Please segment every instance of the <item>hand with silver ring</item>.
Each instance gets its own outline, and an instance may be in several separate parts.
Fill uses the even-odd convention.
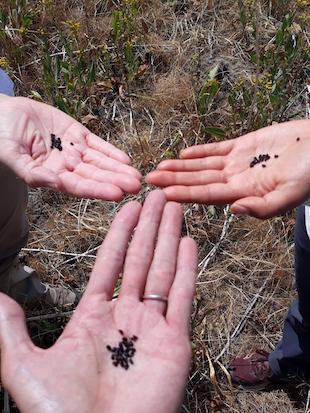
[[[97,412],[108,413],[138,413],[151,412],[170,413],[179,411],[187,378],[191,354],[189,335],[189,322],[197,268],[197,254],[195,242],[188,237],[181,239],[182,211],[180,204],[166,201],[164,192],[156,190],[148,196],[143,207],[137,202],[130,202],[124,206],[114,220],[100,250],[88,285],[83,297],[68,324],[55,344],[49,349],[40,349],[31,342],[26,328],[22,310],[16,303],[4,294],[0,294],[0,320],[1,380],[23,413],[46,413],[50,412],[81,413]],[[113,294],[119,274],[123,274],[119,297],[115,300]]]

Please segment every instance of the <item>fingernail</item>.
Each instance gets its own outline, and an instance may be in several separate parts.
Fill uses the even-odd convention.
[[[55,182],[51,182],[47,183],[47,186],[48,188],[57,190],[58,188],[58,184]]]
[[[237,205],[236,205],[231,208],[232,213],[236,214],[245,215],[250,215],[249,212],[249,211],[246,207]]]

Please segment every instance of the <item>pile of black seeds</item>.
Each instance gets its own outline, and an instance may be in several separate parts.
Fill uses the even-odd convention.
[[[257,164],[259,164],[263,162],[268,161],[270,159],[270,155],[268,154],[260,154],[257,158],[256,155],[252,161],[251,160],[250,166],[251,168],[255,166]],[[264,167],[267,166],[263,164],[262,166]]]
[[[111,357],[112,363],[115,367],[120,366],[126,370],[128,370],[130,366],[134,364],[133,360],[136,350],[134,346],[134,342],[138,340],[137,336],[133,335],[131,338],[123,337],[121,342],[119,342],[118,347],[112,347],[109,345],[106,346],[107,350],[112,353]],[[123,336],[124,334],[122,330],[119,330],[119,333]]]
[[[61,143],[61,138],[56,138],[56,135],[55,134],[51,134],[51,149],[54,149],[55,148],[59,150],[60,151],[64,150],[63,149],[62,144],[61,146],[62,141]]]

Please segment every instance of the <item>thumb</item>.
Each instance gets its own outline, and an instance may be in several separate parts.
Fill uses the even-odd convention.
[[[6,150],[0,153],[0,161],[7,165],[10,168],[22,179],[31,187],[47,187],[51,189],[58,190],[61,186],[61,181],[59,177],[52,169],[48,169],[44,167],[37,164],[32,158],[29,154],[20,154],[20,148],[12,143],[13,142],[9,142],[6,146],[4,145]],[[5,144],[8,142],[5,140]]]
[[[46,168],[39,166],[37,166],[32,168],[25,172],[23,178],[28,185],[32,187],[46,187],[55,190],[60,189],[61,185],[60,179],[56,173]]]
[[[280,189],[282,190],[275,190],[262,197],[247,197],[239,200],[232,204],[230,209],[232,213],[236,214],[247,215],[262,219],[265,219],[280,215],[292,209],[296,206],[300,204],[302,200],[297,194],[293,194],[288,190]]]
[[[2,362],[5,362],[5,359],[11,356],[18,358],[18,353],[22,352],[23,353],[29,350],[33,345],[28,333],[26,325],[24,313],[22,309],[13,299],[2,293],[0,293],[0,345]]]

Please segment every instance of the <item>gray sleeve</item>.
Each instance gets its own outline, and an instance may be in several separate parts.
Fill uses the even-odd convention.
[[[5,71],[4,72],[1,68],[0,71],[0,93],[10,96],[14,96],[14,86],[12,81]]]

